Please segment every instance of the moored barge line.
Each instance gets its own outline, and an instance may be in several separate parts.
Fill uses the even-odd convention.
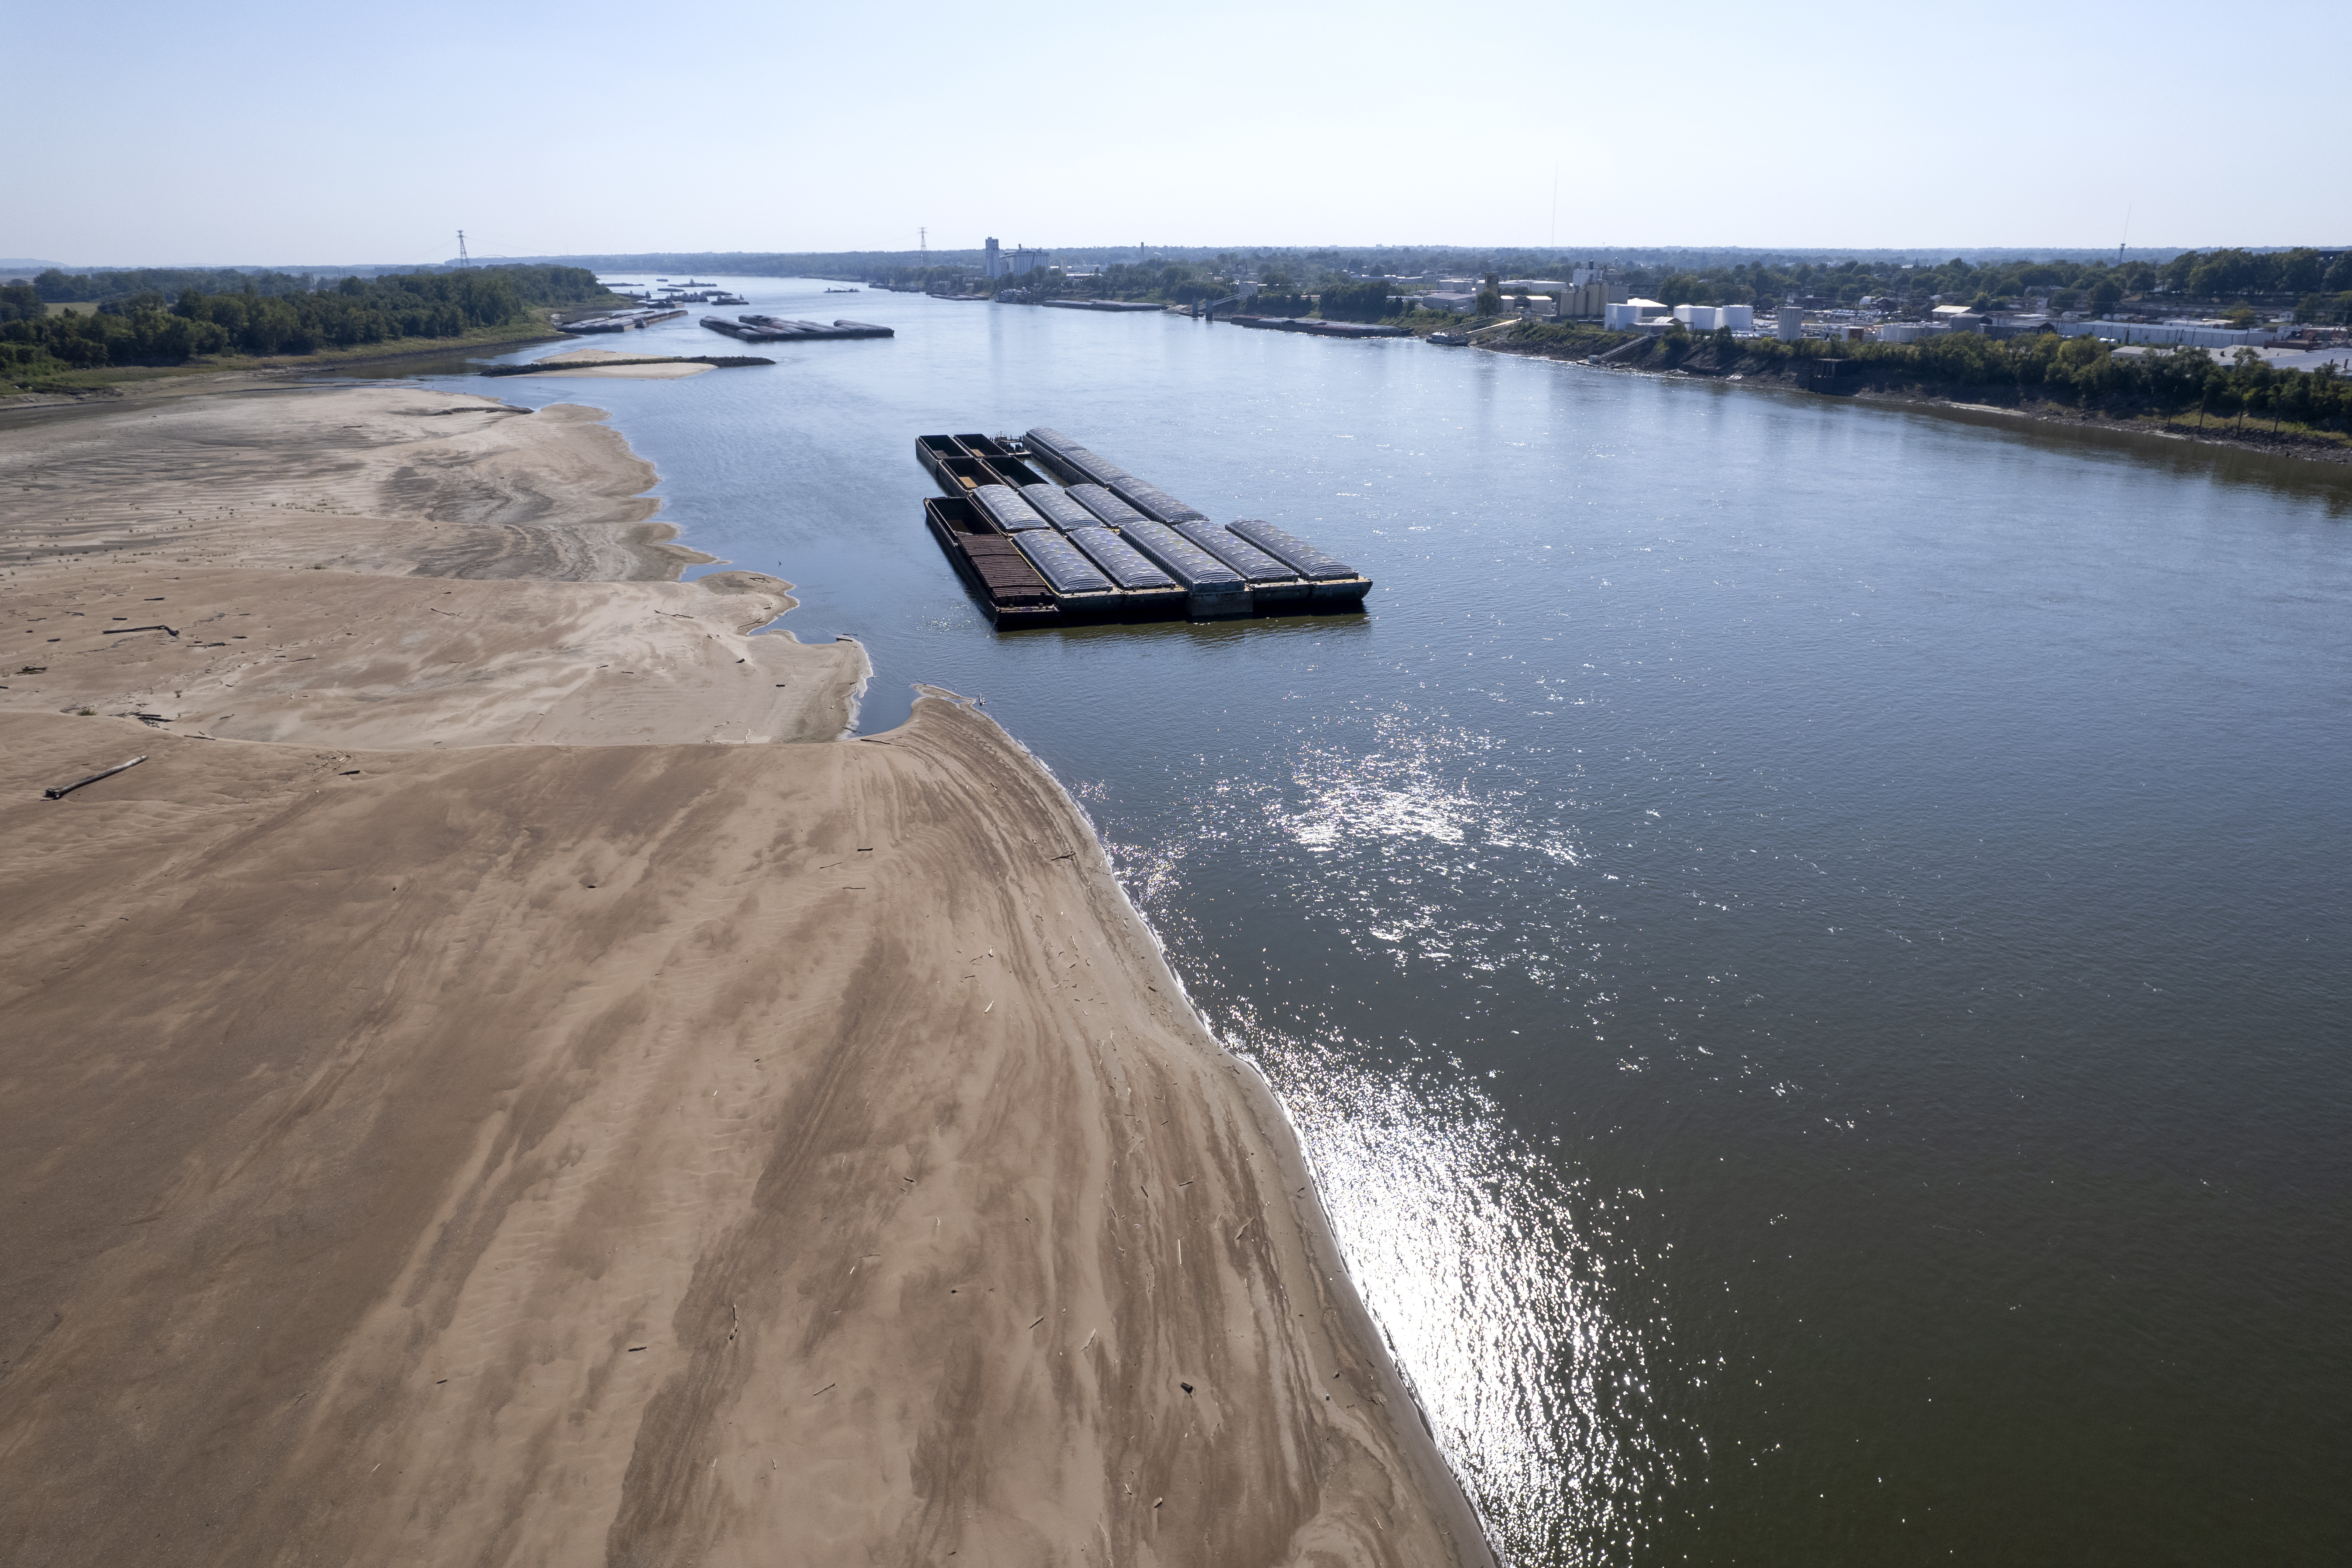
[[[1361,339],[1407,338],[1412,335],[1409,329],[1374,324],[1250,315],[1232,315],[1225,320],[1244,327],[1335,338]]]
[[[658,310],[655,309],[615,312],[558,324],[557,330],[569,334],[580,335],[602,333],[614,333],[637,329],[686,315],[683,309]]]
[[[703,327],[747,341],[826,341],[896,337],[894,328],[838,319],[829,326],[816,321],[776,318],[749,313],[731,321],[720,316],[705,316],[700,322]]]

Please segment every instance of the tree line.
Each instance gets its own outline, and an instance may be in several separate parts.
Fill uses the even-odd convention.
[[[2352,321],[2352,254],[2305,248],[2260,254],[2241,249],[2181,253],[2160,264],[2147,261],[2009,260],[1975,264],[1959,258],[1930,266],[1852,259],[1837,262],[1742,263],[1724,268],[1622,268],[1618,277],[1630,292],[1668,304],[1750,304],[1770,308],[1792,300],[1813,307],[1858,308],[1865,299],[1892,310],[1921,313],[1940,302],[1991,307],[2029,299],[2047,299],[2054,310],[2105,310],[2131,300],[2168,311],[2193,307],[2217,308],[2257,299],[2294,308],[2299,320],[2326,322]]]
[[[256,292],[264,295],[289,295],[333,287],[343,274],[317,275],[226,268],[162,268],[117,269],[77,275],[52,267],[26,280],[44,302],[99,302],[125,300],[153,291],[173,297],[190,288],[205,293]]]
[[[2127,416],[2156,414],[2176,419],[2194,413],[2209,419],[2250,416],[2352,436],[2352,380],[2329,367],[2309,372],[2277,368],[2246,349],[2224,360],[2196,347],[2121,353],[2093,336],[2064,338],[2046,331],[2001,340],[1956,331],[1908,344],[1733,338],[1728,330],[1702,335],[1670,330],[1658,340],[1655,353],[1667,365],[1707,348],[1717,369],[1742,364],[1759,371],[1826,357],[1855,362],[1863,380],[1873,388],[2062,404]],[[1537,343],[1570,327],[1523,328],[1517,337]]]
[[[2163,261],[2007,258],[1918,264],[1886,258],[1827,260],[1757,260],[1698,268],[1664,264],[1614,268],[1615,279],[1626,292],[1668,304],[1750,304],[1766,310],[1790,301],[1814,308],[1871,308],[1888,313],[1923,315],[1937,304],[1960,303],[1988,309],[2045,300],[2053,311],[2221,311],[2258,299],[2271,308],[2292,305],[2299,320],[2324,324],[2352,321],[2352,254],[2303,248],[2261,253],[2237,249],[2181,253]],[[1236,279],[1254,276],[1261,284],[1258,308],[1269,313],[1301,314],[1314,309],[1328,320],[1394,320],[1427,284],[1383,276],[1366,278],[1280,256],[1228,254],[1196,260],[1162,258],[1110,264],[1075,279],[1060,266],[997,283],[1048,297],[1088,297],[1187,303],[1233,293]],[[863,275],[891,283],[979,282],[965,268],[938,265],[926,268],[877,268]],[[1514,273],[1492,265],[1469,274],[1485,278],[1482,310],[1499,309],[1496,279]],[[1575,263],[1557,258],[1517,275],[1568,279]]]
[[[404,340],[456,338],[471,330],[514,323],[546,307],[598,303],[609,297],[588,269],[556,266],[504,266],[359,278],[293,290],[268,292],[251,276],[228,274],[239,283],[235,291],[209,292],[190,281],[171,293],[154,288],[105,300],[95,311],[49,315],[39,282],[0,285],[0,368],[19,379],[44,372],[134,365],[175,365],[199,356],[299,354]]]

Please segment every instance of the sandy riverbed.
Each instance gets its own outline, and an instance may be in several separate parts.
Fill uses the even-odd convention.
[[[934,695],[897,731],[837,742],[867,669],[856,646],[747,633],[791,604],[782,582],[744,573],[689,584],[644,491],[652,476],[590,409],[506,414],[488,399],[366,388],[177,399],[0,430],[0,633],[17,644],[0,698],[0,1560],[18,1562],[980,1563],[1479,1563],[1486,1549],[1340,1267],[1279,1107],[1202,1033],[1075,807],[982,714]],[[51,804],[40,789],[143,752],[142,765]]]

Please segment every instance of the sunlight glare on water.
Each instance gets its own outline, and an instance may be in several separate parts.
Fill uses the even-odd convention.
[[[1270,1023],[1257,1005],[1212,988],[1211,1027],[1268,1076],[1297,1123],[1341,1247],[1455,1468],[1469,1482],[1497,1542],[1514,1561],[1609,1561],[1634,1546],[1640,1497],[1670,1478],[1642,1343],[1601,1298],[1608,1259],[1591,1244],[1611,1228],[1591,1185],[1532,1146],[1441,1039],[1397,1042],[1422,1060],[1402,1071],[1374,1071],[1366,1064],[1395,1056],[1331,1025],[1300,1033]],[[1191,805],[1182,831],[1157,847],[1112,846],[1116,867],[1155,924],[1185,926],[1186,867],[1202,858],[1255,858],[1286,843],[1321,858],[1298,891],[1360,954],[1400,973],[1425,964],[1476,974],[1507,971],[1554,984],[1581,912],[1571,896],[1549,900],[1534,921],[1502,920],[1480,906],[1486,884],[1517,861],[1571,869],[1580,863],[1573,831],[1514,764],[1500,737],[1423,721],[1400,703],[1360,724],[1370,751],[1339,735],[1300,746],[1287,781],[1216,779],[1177,793]]]
[[[1515,1138],[1475,1084],[1368,1074],[1352,1041],[1285,1037],[1237,1018],[1226,1039],[1283,1085],[1337,1235],[1450,1460],[1469,1483],[1496,1542],[1513,1561],[1611,1561],[1633,1548],[1639,1499],[1669,1458],[1639,1445],[1656,1422],[1639,1341],[1612,1318],[1594,1285],[1605,1264],[1580,1238],[1606,1227],[1586,1191]]]
[[[2352,1561],[2352,1489],[2342,1485],[2352,1347],[2338,1321],[2352,1281],[2351,839],[2340,822],[2352,728],[2352,474],[2263,458],[1399,342],[1332,342],[1150,314],[1115,316],[878,295],[828,300],[817,280],[728,278],[761,311],[892,323],[895,341],[770,346],[778,364],[674,382],[488,383],[515,403],[593,402],[649,462],[685,543],[794,582],[793,636],[855,635],[876,661],[862,727],[901,722],[918,680],[969,695],[1077,791],[1213,1029],[1258,1063],[1296,1119],[1351,1268],[1513,1568],[1656,1563],[1874,1568],[1895,1563]],[[1360,616],[993,634],[921,527],[917,435],[1054,425],[1219,518],[1264,517],[1340,553],[1379,583]],[[713,336],[687,320],[643,332],[643,353],[709,353]]]

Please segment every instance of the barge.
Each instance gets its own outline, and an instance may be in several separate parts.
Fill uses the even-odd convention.
[[[1226,318],[1231,323],[1249,328],[1337,338],[1401,338],[1412,336],[1409,329],[1374,324],[1281,317],[1236,314]]]
[[[593,316],[565,323],[558,323],[557,331],[572,334],[614,333],[637,329],[686,315],[683,309],[646,309]]]
[[[719,316],[705,316],[700,322],[703,327],[748,342],[803,341],[827,341],[896,337],[893,328],[838,319],[829,326],[814,321],[782,319],[758,314],[745,314],[731,321]]]
[[[1062,616],[1052,590],[1007,537],[989,524],[971,501],[960,497],[928,498],[924,503],[926,523],[961,576],[976,594],[994,624],[1001,629],[1061,624]]]
[[[1001,630],[1027,626],[1185,618],[1201,620],[1360,610],[1372,582],[1350,566],[1289,531],[1254,519],[1221,525],[1198,510],[1050,427],[1037,427],[1019,439],[974,434],[922,436],[916,442],[918,459],[944,494],[925,501],[927,524]]]

